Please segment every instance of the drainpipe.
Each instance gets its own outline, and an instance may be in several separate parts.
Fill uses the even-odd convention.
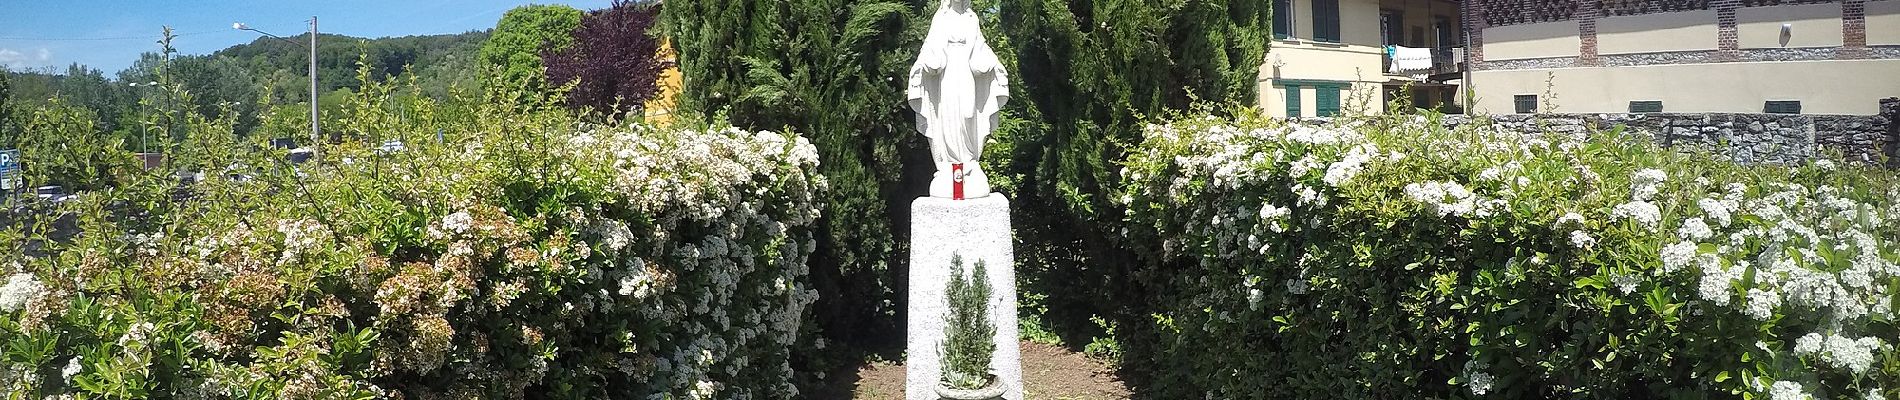
[[[1472,114],[1475,107],[1473,96],[1473,65],[1471,51],[1473,44],[1470,39],[1471,23],[1465,19],[1469,17],[1466,7],[1472,7],[1471,2],[1478,0],[1463,0],[1459,2],[1460,6],[1458,13],[1461,27],[1460,32],[1465,65],[1460,69],[1462,74],[1459,97],[1464,99],[1462,107],[1466,115]]]

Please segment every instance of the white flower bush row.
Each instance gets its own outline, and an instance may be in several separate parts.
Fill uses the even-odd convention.
[[[1465,365],[1392,361],[1394,366],[1462,371],[1449,380],[1474,396],[1496,395],[1515,384],[1508,397],[1538,397],[1574,391],[1612,398],[1647,389],[1620,387],[1633,379],[1667,382],[1683,390],[1790,398],[1878,398],[1900,388],[1900,367],[1894,360],[1900,288],[1900,190],[1892,173],[1823,163],[1790,167],[1746,167],[1722,163],[1688,149],[1666,150],[1608,133],[1517,135],[1479,124],[1448,132],[1422,116],[1342,119],[1333,125],[1287,125],[1268,121],[1189,118],[1152,126],[1125,169],[1130,241],[1158,244],[1152,255],[1165,266],[1157,280],[1181,302],[1158,331],[1183,343],[1219,343],[1259,336],[1261,324],[1289,330],[1332,329],[1333,342],[1311,342],[1283,331],[1271,337],[1277,352],[1316,352],[1286,358],[1329,357],[1340,339],[1391,328],[1354,327],[1351,318],[1308,314],[1328,309],[1389,312],[1393,323],[1415,326],[1411,346],[1439,339],[1468,345],[1416,350]],[[1545,355],[1494,341],[1546,323],[1600,330],[1568,333],[1604,340],[1614,337],[1664,349],[1733,336],[1752,337],[1741,345],[1722,339],[1669,357],[1697,365],[1689,375],[1647,363],[1623,375],[1561,378],[1561,370],[1511,371],[1497,365]],[[1305,396],[1327,392],[1305,387],[1195,377],[1196,384],[1215,397]],[[1209,361],[1211,370],[1247,372],[1256,362],[1221,361],[1224,350],[1183,345],[1169,356]],[[1543,361],[1613,363],[1662,355],[1600,346],[1580,349],[1587,358]],[[1504,327],[1496,312],[1527,304],[1570,318],[1552,322],[1531,315]],[[1401,291],[1401,312],[1353,295],[1369,289],[1354,282],[1379,286],[1381,296]],[[1361,386],[1414,385],[1405,390],[1434,390],[1430,384],[1334,374],[1321,379],[1357,380]],[[1680,332],[1664,336],[1630,325],[1646,315]],[[1469,328],[1429,331],[1421,326],[1468,320]],[[1388,344],[1353,343],[1373,351],[1406,351]],[[1459,308],[1432,311],[1434,297]],[[1573,337],[1537,337],[1556,346]],[[1283,290],[1259,283],[1285,278]]]
[[[771,166],[787,163],[815,168],[819,162],[816,148],[804,137],[767,131],[751,132],[729,127],[699,134],[683,135],[656,135],[636,124],[632,129],[615,129],[582,132],[569,139],[566,148],[582,159],[603,161],[612,168],[614,190],[629,194],[629,200],[639,207],[650,210],[662,207],[689,207],[691,216],[698,218],[717,218],[726,211],[723,206],[751,193],[738,192],[751,185],[742,185],[762,173],[776,173]]]
[[[166,233],[126,232],[143,251],[106,258],[119,248],[86,239],[0,270],[0,377],[0,397],[58,397],[84,393],[81,382],[157,379],[166,382],[154,396],[183,398],[540,397],[536,390],[571,390],[544,395],[653,399],[798,398],[791,363],[815,297],[806,275],[825,183],[816,173],[816,148],[798,135],[732,129],[660,129],[628,125],[513,134],[480,134],[443,144],[421,143],[393,156],[358,154],[343,146],[331,151],[337,159],[383,159],[309,168],[295,190],[214,182],[195,187],[204,199],[208,212],[169,214]],[[168,314],[134,307],[133,298],[178,295],[205,314]],[[61,344],[50,353],[16,354],[4,350],[42,341]],[[375,332],[366,348],[344,349],[333,338]],[[123,227],[99,220],[82,225],[87,235],[105,235]],[[158,359],[187,368],[156,377]],[[91,318],[116,322],[81,328],[62,324]],[[85,298],[94,316],[76,316],[75,298]],[[79,259],[105,268],[63,266],[59,259]],[[119,287],[130,279],[155,283]]]
[[[671,239],[670,250],[626,248],[635,234],[625,222],[603,218],[591,224],[591,233],[607,252],[605,265],[589,267],[588,276],[603,276],[616,294],[642,303],[641,315],[676,332],[668,336],[694,339],[669,348],[663,344],[650,377],[673,389],[653,391],[647,398],[659,400],[681,395],[690,399],[798,397],[789,358],[817,291],[808,286],[806,259],[817,245],[808,228],[821,215],[816,193],[824,188],[823,178],[814,172],[819,164],[816,148],[804,137],[768,131],[751,132],[733,128],[662,133],[636,125],[631,129],[585,132],[570,139],[568,148],[580,162],[609,167],[610,190],[625,196],[628,204],[663,221],[678,219],[701,230],[697,241],[681,241],[664,222],[645,234]],[[654,295],[669,292],[680,295],[679,300],[650,301]],[[670,288],[659,278],[674,274]],[[774,204],[772,198],[792,201]]]

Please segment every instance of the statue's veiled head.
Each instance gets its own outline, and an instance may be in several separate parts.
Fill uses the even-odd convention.
[[[941,7],[950,9],[950,10],[958,12],[966,12],[970,10],[972,6],[971,5],[970,0],[942,0]]]

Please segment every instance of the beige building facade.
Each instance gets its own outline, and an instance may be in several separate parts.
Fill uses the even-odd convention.
[[[1258,83],[1259,103],[1267,114],[1278,117],[1317,117],[1343,113],[1382,113],[1387,101],[1397,96],[1409,96],[1418,105],[1432,107],[1455,102],[1456,88],[1443,80],[1458,76],[1456,60],[1462,52],[1452,49],[1461,43],[1459,3],[1443,0],[1274,0],[1274,41],[1260,70]],[[1388,44],[1434,49],[1434,69],[1400,74],[1390,73]]]
[[[1471,0],[1463,5],[1468,32],[1472,112],[1499,114],[1551,111],[1569,113],[1683,112],[1843,114],[1876,115],[1880,98],[1900,96],[1900,0],[1706,0],[1695,2],[1503,0]]]

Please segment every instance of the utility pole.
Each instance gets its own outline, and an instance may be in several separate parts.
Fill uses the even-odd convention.
[[[318,147],[321,142],[319,111],[319,105],[317,55],[318,38],[319,34],[316,17],[314,15],[310,20],[309,41],[307,48],[309,52],[309,64],[308,71],[310,82],[310,107],[311,127],[309,148],[314,152],[319,152]],[[231,24],[234,29],[250,31],[295,44],[299,43],[290,39],[252,28],[241,22]]]

